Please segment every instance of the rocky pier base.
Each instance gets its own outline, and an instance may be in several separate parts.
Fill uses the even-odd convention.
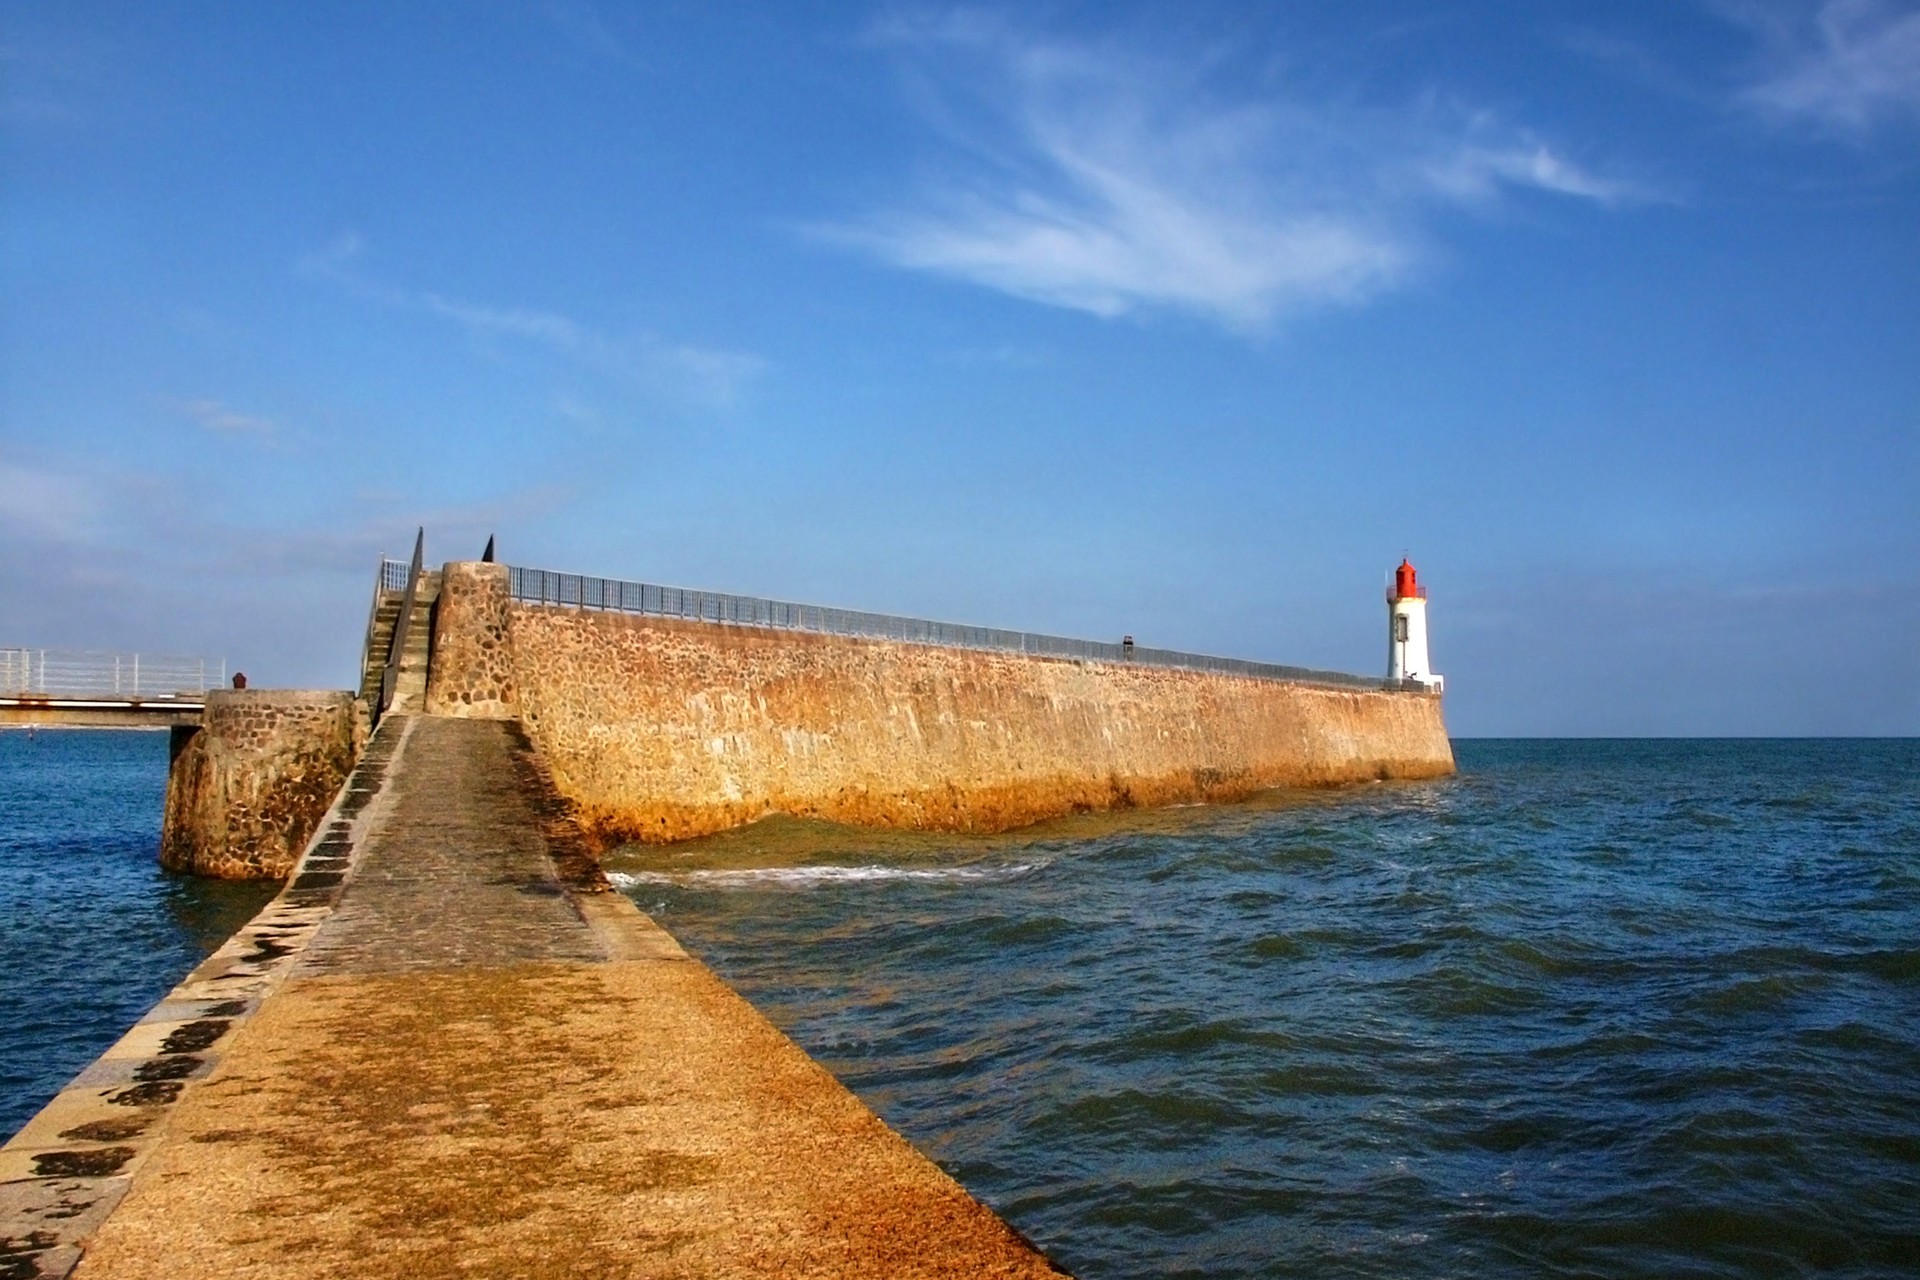
[[[346,691],[224,690],[208,693],[201,725],[174,728],[160,859],[166,868],[229,879],[285,879],[358,759],[367,734],[364,706]]]

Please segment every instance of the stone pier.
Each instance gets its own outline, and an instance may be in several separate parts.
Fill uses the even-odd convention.
[[[0,1276],[76,1275],[84,1280],[202,1277],[895,1277],[1060,1275],[1047,1260],[925,1158],[605,882],[535,753],[512,721],[389,716],[281,895],[0,1152]]]
[[[897,618],[897,638],[721,621],[736,609],[716,598],[709,617],[681,618],[516,599],[506,564],[451,562],[441,572],[426,709],[438,715],[519,719],[585,822],[608,841],[671,842],[737,827],[777,813],[861,826],[996,832],[1082,811],[1241,800],[1269,788],[1441,777],[1455,770],[1438,694],[1323,672],[1286,678],[1130,660],[1041,655],[1008,645],[976,648],[908,640],[923,623]],[[581,580],[569,590],[582,604],[613,587],[637,601],[640,585]]]
[[[174,727],[160,860],[167,868],[230,879],[285,879],[358,758],[365,736],[365,708],[348,691],[216,690],[207,693],[200,725]]]

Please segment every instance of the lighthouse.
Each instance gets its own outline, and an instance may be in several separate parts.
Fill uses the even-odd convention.
[[[1414,567],[1404,557],[1386,594],[1389,610],[1389,651],[1387,676],[1389,680],[1418,682],[1438,692],[1444,688],[1444,678],[1431,671],[1428,651],[1427,606],[1426,590],[1418,584]]]

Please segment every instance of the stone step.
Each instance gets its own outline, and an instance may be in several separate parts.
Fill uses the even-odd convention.
[[[424,692],[425,669],[429,658],[432,612],[438,594],[441,574],[424,571],[417,587],[407,631],[398,660],[398,674],[395,684],[395,705],[399,705],[403,694],[408,696],[409,704],[417,703]],[[370,699],[377,698],[381,688],[394,634],[402,609],[404,592],[394,591],[384,594],[376,610],[368,653],[365,659],[360,693]]]
[[[431,645],[432,612],[441,590],[443,574],[438,570],[423,570],[416,584],[412,610],[397,662],[392,710],[419,710],[424,700]],[[369,699],[378,698],[404,599],[404,592],[385,592],[375,612],[372,641],[364,666],[360,692]]]

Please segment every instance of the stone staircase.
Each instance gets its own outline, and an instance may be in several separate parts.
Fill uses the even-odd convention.
[[[382,590],[379,595],[363,650],[362,674],[358,691],[359,696],[371,703],[378,695],[382,680],[385,662],[403,596],[401,592]]]
[[[404,650],[400,656],[393,706],[388,710],[403,712],[419,711],[423,708],[428,672],[433,611],[440,591],[442,573],[438,570],[422,570]],[[405,594],[396,590],[382,590],[375,609],[364,652],[360,693],[371,704],[377,702],[384,676],[393,635]]]

